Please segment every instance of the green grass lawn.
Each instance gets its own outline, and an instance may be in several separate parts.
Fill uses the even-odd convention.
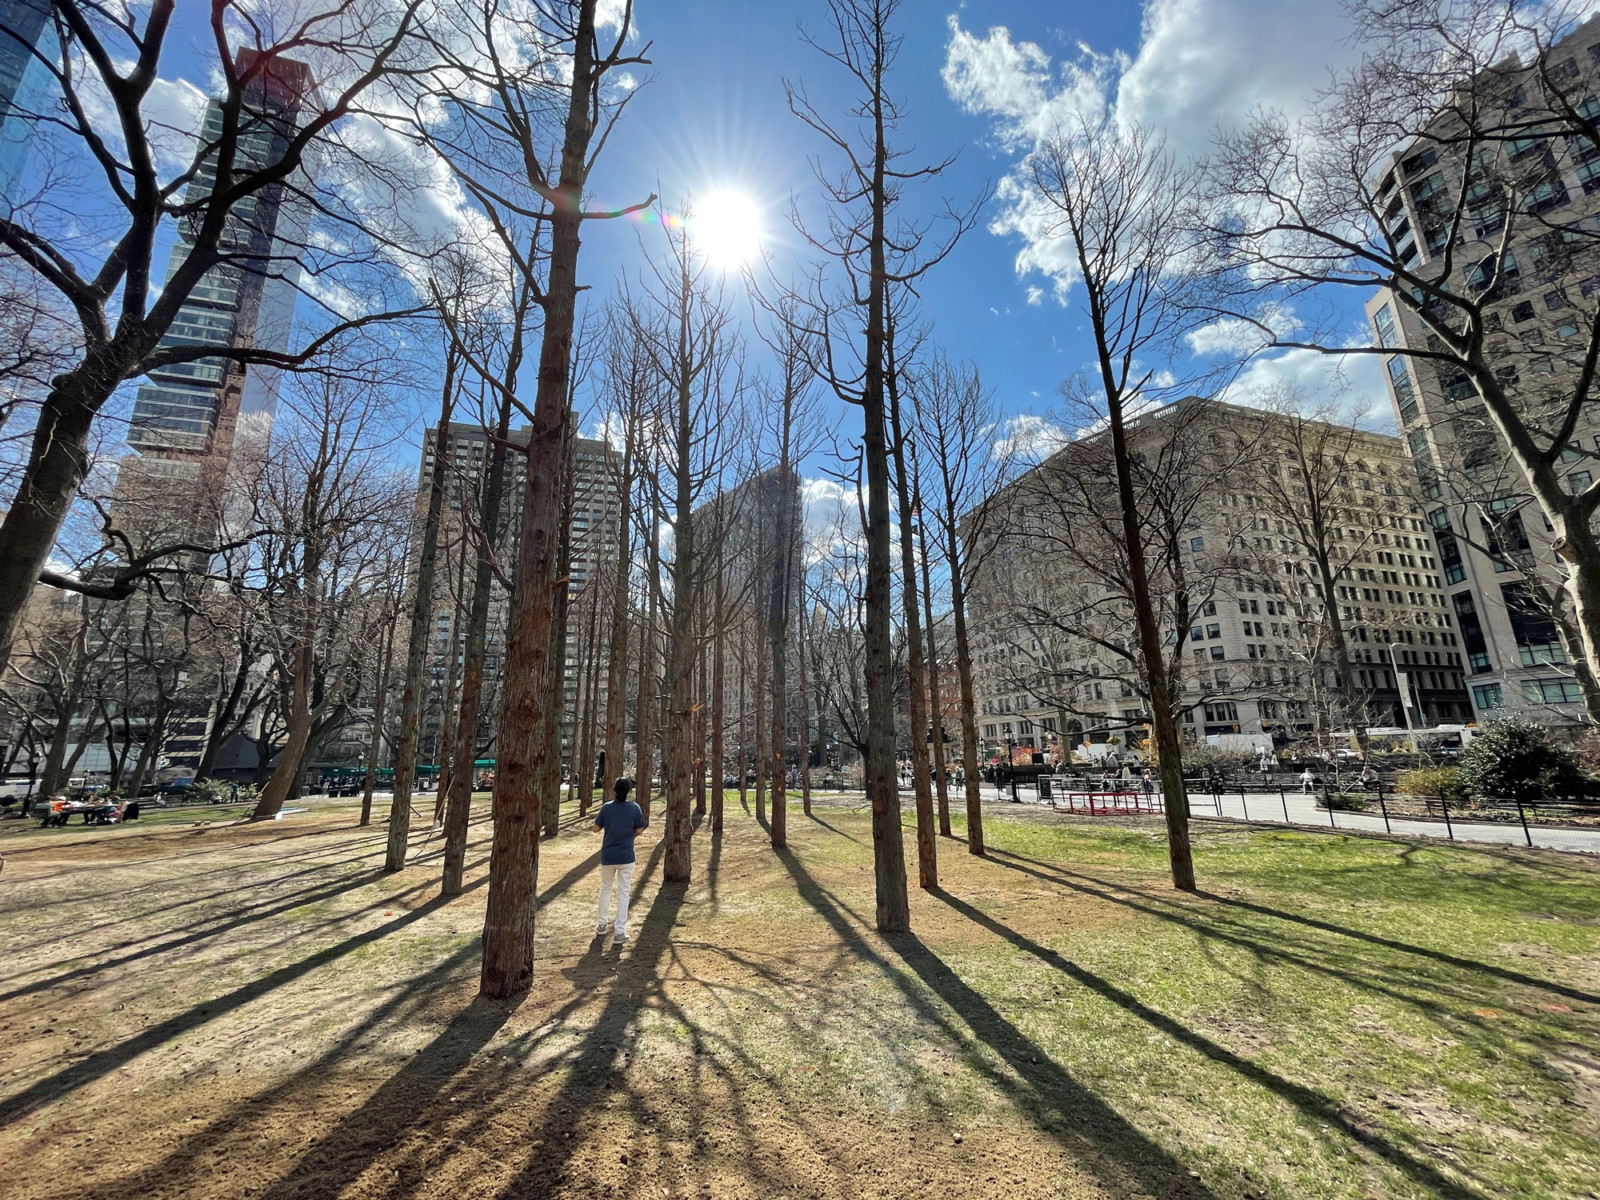
[[[987,819],[988,859],[971,858],[960,840],[939,840],[941,890],[917,889],[914,838],[906,838],[914,933],[885,937],[874,930],[870,822],[848,804],[790,813],[790,848],[777,854],[732,792],[724,834],[696,833],[692,884],[663,885],[657,823],[641,839],[632,939],[621,948],[593,940],[593,838],[573,815],[543,849],[535,989],[515,1004],[474,1001],[488,822],[474,824],[466,896],[437,904],[438,841],[414,822],[413,866],[384,875],[382,825],[356,830],[349,805],[253,827],[156,823],[85,840],[40,830],[7,839],[9,897],[0,893],[0,1090],[0,1149],[18,1197],[261,1196],[515,1196],[904,1197],[1457,1198],[1594,1196],[1600,1176],[1600,863],[1574,856],[1214,825],[1196,827],[1197,898],[1170,889],[1161,826],[996,811]],[[141,1136],[97,1153],[137,1110]]]

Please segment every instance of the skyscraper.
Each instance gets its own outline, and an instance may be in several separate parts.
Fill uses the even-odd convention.
[[[1504,389],[1530,427],[1552,436],[1581,377],[1600,276],[1593,232],[1600,217],[1600,150],[1561,117],[1568,104],[1587,121],[1600,112],[1600,22],[1592,18],[1533,59],[1508,58],[1461,87],[1472,103],[1444,107],[1419,140],[1391,156],[1372,184],[1400,260],[1415,271],[1437,270],[1441,287],[1485,306],[1485,346]],[[1554,530],[1535,501],[1529,481],[1489,419],[1472,380],[1445,355],[1433,360],[1403,351],[1430,351],[1438,342],[1413,309],[1383,288],[1365,306],[1377,348],[1397,352],[1382,359],[1392,405],[1418,473],[1448,597],[1466,655],[1470,694],[1478,716],[1519,708],[1554,724],[1577,723],[1584,712],[1582,692],[1557,622],[1571,617],[1565,589],[1568,572],[1553,546]],[[1590,488],[1600,450],[1600,406],[1586,404],[1556,467],[1574,494]],[[1460,122],[1468,106],[1475,111],[1470,132]]]
[[[220,246],[227,259],[208,271],[184,303],[160,344],[230,347],[245,344],[268,350],[287,349],[300,272],[298,257],[310,216],[289,183],[273,183],[238,202],[231,211]],[[136,472],[142,478],[197,479],[207,466],[225,466],[242,426],[264,434],[276,409],[279,370],[217,357],[173,365],[152,372],[136,396],[127,443],[138,453]],[[252,82],[241,116],[235,156],[240,171],[264,168],[282,157],[314,90],[308,65],[278,58]],[[207,153],[184,196],[190,204],[205,200],[216,185],[214,154]],[[214,99],[208,107],[199,135],[201,148],[215,148],[223,135],[223,105]],[[167,279],[180,268],[193,248],[195,233],[190,222],[180,222]],[[256,52],[240,49],[236,64],[242,73],[256,63]]]
[[[44,30],[49,10],[48,0],[0,0],[0,206],[8,206],[20,199],[17,192],[26,160],[34,116],[42,111],[48,75],[35,60],[35,49]]]

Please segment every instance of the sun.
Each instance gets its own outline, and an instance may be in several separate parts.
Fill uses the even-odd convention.
[[[713,264],[726,268],[738,268],[754,258],[759,254],[761,238],[760,213],[752,199],[744,193],[728,190],[718,190],[696,202],[690,226],[695,245]]]

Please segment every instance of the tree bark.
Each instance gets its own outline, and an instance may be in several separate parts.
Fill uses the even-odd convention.
[[[754,685],[754,798],[756,818],[759,824],[768,827],[767,808],[767,777],[769,748],[768,744],[769,730],[767,723],[768,677],[768,655],[763,644],[762,631],[758,623],[754,632],[756,665]]]
[[[898,370],[894,352],[894,331],[892,325],[886,349],[888,365],[886,376],[898,505],[902,587],[901,591],[908,652],[909,711],[920,886],[927,891],[938,887],[936,830],[929,766],[923,645],[918,596],[914,530],[917,514],[912,502],[900,414]]]
[[[457,359],[453,346],[448,352],[436,437],[434,460],[418,555],[417,575],[413,585],[406,664],[402,692],[399,734],[384,869],[388,872],[400,871],[406,863],[422,706],[423,677],[433,621],[434,586],[439,532],[449,466],[447,451],[456,380]]]
[[[649,536],[646,614],[641,633],[639,680],[637,698],[635,771],[638,802],[648,823],[650,815],[655,758],[656,720],[658,709],[655,660],[655,635],[658,612],[657,603],[659,592],[659,540],[660,536],[659,515],[653,511]]]
[[[394,642],[394,621],[387,620],[383,640],[384,648],[374,701],[372,720],[372,731],[364,780],[362,804],[359,825],[367,827],[370,823],[378,760],[381,754],[384,718]]]
[[[555,837],[559,831],[561,782],[562,742],[566,727],[566,663],[571,621],[571,555],[572,513],[575,483],[571,469],[572,440],[569,426],[562,458],[561,511],[550,637],[543,692],[550,710],[546,717],[545,741],[546,755],[537,783],[540,797],[540,815],[544,837]]]
[[[581,230],[583,185],[588,173],[588,150],[595,127],[590,110],[603,68],[597,69],[594,44],[596,0],[579,0],[556,202],[548,214],[549,252],[547,281],[543,293],[544,324],[527,466],[521,550],[513,595],[497,757],[493,844],[484,931],[480,994],[503,998],[527,990],[533,977],[540,815],[539,783],[548,756],[546,670],[550,654],[560,504],[570,412],[569,389]]]
[[[944,523],[947,542],[946,549],[950,566],[952,612],[956,649],[962,721],[964,792],[969,854],[982,856],[985,852],[982,818],[980,777],[978,773],[978,747],[977,722],[969,638],[966,624],[965,595],[956,522],[960,514],[946,513]]]
[[[0,523],[0,560],[7,568],[0,572],[0,674],[6,670],[16,635],[39,574],[45,568],[59,532],[88,469],[90,429],[94,416],[121,380],[123,372],[92,357],[72,372],[57,379],[39,411],[27,465],[15,498]]]
[[[726,588],[720,565],[716,580],[715,625],[711,686],[712,722],[711,767],[712,771],[711,828],[714,833],[722,832],[724,819],[724,781],[726,777],[725,698]]]
[[[707,813],[709,763],[707,755],[709,732],[709,682],[710,663],[706,653],[708,621],[703,595],[697,595],[697,609],[700,614],[700,630],[697,640],[697,680],[694,730],[696,763],[695,768],[695,798],[694,817],[703,818]]]
[[[922,537],[921,576],[923,611],[927,616],[926,635],[926,667],[932,746],[933,771],[936,794],[939,834],[945,837],[952,837],[944,740],[941,681],[934,621],[932,614],[932,595],[925,515],[920,524]],[[920,514],[922,507],[919,495],[916,507]]]
[[[797,745],[799,749],[803,813],[809,817],[812,811],[811,782],[811,746],[809,732],[809,710],[806,636],[808,624],[804,598],[805,581],[802,567],[802,576],[797,582],[797,601],[798,611],[796,619],[797,651],[799,678],[799,726],[797,732]]]
[[[695,655],[696,533],[693,506],[691,458],[692,446],[691,366],[689,361],[690,281],[686,256],[680,274],[679,310],[675,315],[678,326],[678,377],[674,382],[676,390],[674,548],[672,570],[673,596],[667,661],[668,731],[664,757],[666,784],[666,818],[663,880],[684,883],[691,879],[690,842],[692,836],[691,795],[693,764],[693,674]]]
[[[622,776],[626,717],[629,601],[631,567],[631,525],[636,419],[630,415],[625,435],[616,542],[616,567],[613,586],[610,622],[611,636],[609,648],[604,749],[606,768],[601,784],[601,803],[611,796],[614,781]]]
[[[504,484],[505,440],[509,419],[509,405],[502,405],[480,507],[472,599],[467,625],[458,723],[455,738],[455,755],[445,816],[442,894],[453,897],[462,893],[486,654],[487,627],[494,583],[493,566],[497,545]]]

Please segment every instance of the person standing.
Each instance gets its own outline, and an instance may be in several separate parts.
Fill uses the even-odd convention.
[[[601,806],[597,812],[593,829],[603,835],[596,936],[604,937],[610,922],[611,895],[614,887],[616,895],[615,920],[612,926],[616,943],[626,942],[628,936],[626,928],[633,870],[636,860],[634,845],[637,834],[646,824],[642,808],[628,798],[633,786],[632,779],[619,778],[614,785],[614,798]]]

